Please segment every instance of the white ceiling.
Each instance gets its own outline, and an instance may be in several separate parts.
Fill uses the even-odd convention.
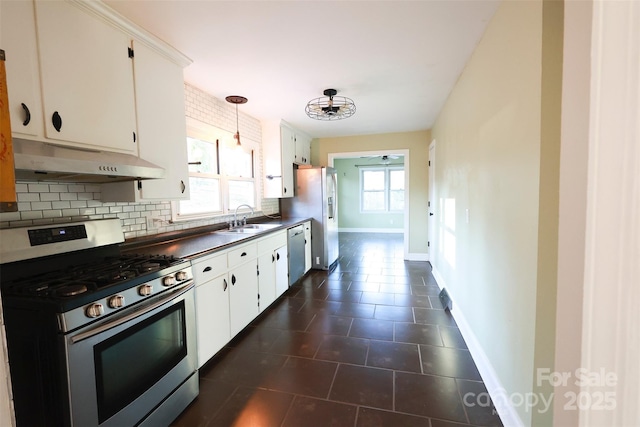
[[[313,137],[325,137],[425,130],[432,126],[449,93],[481,37],[500,0],[397,0],[375,1],[351,0],[227,1],[205,0],[105,0],[111,7],[190,57],[194,62],[184,70],[185,81],[222,100],[229,95],[242,95],[250,100],[238,110],[259,119],[283,119]],[[355,115],[347,119],[329,122],[312,120],[304,112],[307,101],[321,96],[326,88],[335,88],[340,95],[352,98],[357,108]]]

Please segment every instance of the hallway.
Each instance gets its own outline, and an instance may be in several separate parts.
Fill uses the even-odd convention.
[[[339,265],[330,273],[313,269],[200,370],[200,395],[171,426],[178,427],[216,426],[299,427],[354,426],[358,427],[393,426],[461,427],[465,425],[486,426],[502,426],[492,407],[487,407],[486,389],[453,318],[442,309],[438,297],[439,290],[430,272],[429,262],[403,262],[403,234],[341,233]]]

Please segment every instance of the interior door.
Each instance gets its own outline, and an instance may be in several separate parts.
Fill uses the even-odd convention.
[[[431,259],[431,254],[433,250],[433,245],[435,238],[435,199],[436,201],[435,192],[435,140],[429,145],[428,176],[429,197],[428,206],[428,216],[429,214],[428,223],[428,258]]]

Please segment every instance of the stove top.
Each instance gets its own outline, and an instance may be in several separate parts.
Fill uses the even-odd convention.
[[[121,283],[130,282],[138,277],[147,280],[155,278],[155,274],[171,266],[180,265],[187,261],[181,259],[160,255],[142,255],[133,254],[114,257],[108,257],[104,259],[20,279],[4,284],[4,294],[8,296],[18,296],[59,300],[69,299],[83,294],[94,293],[104,288],[116,287]]]

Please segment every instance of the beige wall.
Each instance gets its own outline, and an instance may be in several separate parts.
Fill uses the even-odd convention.
[[[384,150],[405,149],[409,151],[408,161],[409,167],[409,211],[407,220],[410,232],[408,249],[410,254],[427,254],[427,213],[428,191],[428,147],[431,140],[431,135],[430,131],[413,132],[356,136],[313,139],[311,158],[313,164],[319,166],[327,166],[329,153],[368,152],[378,150]]]
[[[553,369],[557,243],[560,77],[561,52],[556,49],[562,42],[562,7],[545,11],[545,38],[543,44],[543,1],[503,2],[488,27],[486,32],[446,103],[432,131],[436,144],[436,229],[432,263],[452,295],[454,304],[463,315],[487,362],[507,396],[535,392],[535,369],[541,366]],[[532,415],[523,405],[516,405],[517,416],[526,425],[543,425],[550,413]]]

